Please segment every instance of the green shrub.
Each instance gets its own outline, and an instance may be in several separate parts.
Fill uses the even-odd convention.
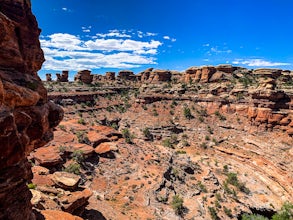
[[[131,144],[133,143],[133,136],[127,128],[126,128],[122,130],[122,134],[125,139],[126,143]]]
[[[183,199],[178,195],[174,195],[176,196],[173,196],[172,200],[171,205],[173,209],[177,215],[182,215],[183,213],[184,208],[183,203]]]
[[[223,208],[226,215],[231,218],[233,217],[232,212],[232,210],[224,206]]]
[[[269,220],[269,219],[261,215],[255,214],[244,214],[241,216],[241,220]]]
[[[85,132],[83,131],[79,131],[75,133],[77,134],[76,135],[79,143],[91,144],[90,143],[90,142]]]
[[[190,108],[186,107],[185,106],[183,112],[184,110],[184,114],[185,118],[187,118],[189,120],[195,117],[191,114],[191,112]]]
[[[218,215],[217,217],[217,212],[215,208],[214,207],[210,207],[209,205],[208,209],[212,219],[215,220],[219,219]]]
[[[170,139],[168,137],[167,139],[165,139],[162,141],[162,145],[165,147],[171,148],[175,148],[174,147]]]
[[[215,114],[218,118],[222,121],[226,120],[226,117],[222,115],[219,111],[216,111]]]
[[[199,187],[202,192],[207,193],[208,192],[205,185],[200,181],[197,183],[198,188]]]
[[[32,183],[28,183],[30,184],[27,184],[28,189],[35,189],[36,187],[36,185]]]
[[[79,118],[78,121],[79,124],[85,125],[86,123],[84,119],[83,118]]]
[[[64,170],[64,171],[69,173],[73,173],[77,175],[78,175],[80,174],[80,170],[81,168],[80,164],[76,163],[71,163],[71,164],[67,166]]]
[[[292,220],[293,218],[293,204],[289,202],[285,202],[287,203],[284,203],[280,211],[275,214],[272,218],[272,220]]]
[[[149,140],[153,140],[153,136],[150,131],[149,128],[148,129],[147,127],[143,129],[143,133],[145,137]]]
[[[83,155],[83,151],[81,150],[75,150],[71,155],[72,159],[77,162],[79,163],[83,161],[84,157]]]

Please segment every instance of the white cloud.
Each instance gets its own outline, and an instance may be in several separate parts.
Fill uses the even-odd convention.
[[[131,38],[131,35],[125,33],[127,32],[124,30],[120,31],[115,29],[116,30],[110,30],[109,33],[104,34],[100,33],[96,34],[96,36],[104,38],[106,37],[110,37],[125,38]]]
[[[91,32],[91,30],[92,26],[87,26],[89,27],[82,27],[82,31],[85,33],[87,33]]]
[[[64,7],[61,9],[64,11],[68,11],[68,8]]]
[[[154,33],[148,32],[144,35],[149,36],[156,36],[157,34],[158,33]]]
[[[209,47],[210,45],[208,42],[207,44],[203,44],[204,47]]]
[[[174,38],[169,37],[171,36],[163,36],[163,39],[167,40],[171,40],[171,42],[175,42],[177,40]]]
[[[290,63],[274,62],[268,61],[261,59],[246,59],[248,60],[241,59],[237,59],[233,61],[232,64],[236,64],[236,65],[240,64],[249,66],[250,67],[267,67],[282,66],[286,66],[291,65]]]
[[[224,53],[228,53],[228,54],[232,53],[232,50],[229,49],[225,50],[224,49],[222,50],[218,49],[217,45],[216,47],[211,47],[210,52],[212,52],[216,54]]]
[[[139,38],[143,38],[143,32],[142,31],[138,31],[137,33]]]
[[[61,70],[65,69],[72,70],[88,69],[111,68],[133,68],[148,64],[156,64],[156,56],[158,49],[162,44],[160,41],[154,40],[147,41],[139,40],[107,38],[105,39],[90,37],[86,39],[83,37],[73,35],[66,33],[56,33],[48,36],[41,36],[41,45],[45,55],[46,61],[43,66],[43,69],[48,70]],[[116,34],[126,34],[115,30],[108,33],[114,33],[113,37],[117,37]],[[83,30],[91,29],[90,25],[89,27],[82,27]]]

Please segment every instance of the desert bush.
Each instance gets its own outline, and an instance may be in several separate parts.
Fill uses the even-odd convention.
[[[36,185],[32,183],[28,183],[30,184],[27,184],[28,189],[35,189],[36,187]]]
[[[145,137],[149,140],[153,140],[153,136],[150,131],[149,128],[148,129],[147,127],[143,129],[143,133]]]
[[[80,171],[81,167],[79,163],[75,162],[76,163],[72,163],[65,168],[64,171],[70,173],[75,173],[73,174],[79,175],[80,173]]]
[[[176,196],[173,196],[172,200],[171,205],[173,209],[177,215],[182,215],[183,213],[184,208],[183,203],[183,199],[178,195],[174,195]]]
[[[122,130],[122,134],[125,139],[126,143],[131,144],[133,143],[133,140],[131,140],[135,137],[130,133],[129,129],[126,128]]]
[[[185,118],[187,118],[189,120],[195,117],[191,114],[191,112],[190,108],[186,107],[185,106],[183,111]]]

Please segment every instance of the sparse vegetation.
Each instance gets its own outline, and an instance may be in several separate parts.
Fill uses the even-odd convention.
[[[227,120],[225,119],[227,118],[218,111],[216,111],[215,114],[221,121]]]
[[[80,131],[76,132],[76,135],[79,143],[91,144],[90,143],[90,142],[86,134],[87,133],[83,131]]]
[[[284,203],[280,211],[279,211],[275,214],[272,216],[271,220],[292,220],[293,218],[293,204],[289,202],[285,202],[287,203]],[[266,217],[258,214],[248,214],[246,213],[241,216],[241,219],[244,220],[268,220],[270,219]]]
[[[215,208],[214,207],[210,207],[210,205],[208,208],[210,215],[213,220],[217,220],[220,218],[217,216],[217,212]]]
[[[183,112],[184,110],[184,114],[185,118],[187,118],[189,120],[195,117],[191,114],[191,112],[190,108],[186,107],[185,106]]]
[[[84,160],[83,151],[81,150],[75,150],[71,155],[72,159],[77,162],[80,163]]]
[[[28,183],[27,185],[28,189],[36,189],[36,185],[32,183]]]
[[[143,133],[145,137],[149,140],[153,140],[153,136],[150,131],[148,127],[147,127],[143,129]]]
[[[183,203],[183,199],[178,195],[174,195],[176,196],[173,196],[172,200],[171,205],[173,209],[177,215],[182,215],[183,213],[184,208]]]
[[[134,136],[130,133],[129,129],[126,128],[122,130],[122,134],[125,139],[125,142],[129,144],[132,144],[133,142],[133,140]]]
[[[79,175],[81,171],[81,167],[79,163],[75,162],[76,163],[72,163],[65,168],[64,171],[66,172],[73,173],[77,175]]]

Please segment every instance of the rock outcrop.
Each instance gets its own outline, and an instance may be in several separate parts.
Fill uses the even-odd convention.
[[[47,75],[46,73],[46,80],[47,82],[51,82],[52,80],[52,76],[49,72]]]
[[[105,77],[106,80],[110,80],[111,81],[115,80],[115,72],[106,72]]]
[[[64,70],[63,69],[62,74],[58,73],[56,73],[57,81],[58,82],[68,82],[68,78],[69,72],[70,71]]]
[[[81,70],[83,71],[79,71],[76,75],[75,74],[74,81],[78,82],[82,82],[83,83],[88,84],[92,83],[93,79],[93,75],[91,75],[91,71],[87,70]]]
[[[26,157],[32,150],[43,145],[53,138],[53,129],[60,122],[63,117],[63,110],[47,99],[47,92],[40,79],[37,75],[37,71],[41,68],[44,58],[43,53],[40,47],[39,38],[40,30],[34,16],[31,11],[31,4],[29,0],[0,0],[0,28],[1,32],[0,37],[0,133],[1,150],[0,155],[0,219],[32,219],[31,194],[26,184],[32,180],[32,174],[29,163]]]
[[[123,71],[119,71],[118,76],[117,78],[123,80],[128,80],[133,81],[137,78],[136,77],[132,71],[126,70],[121,70]]]
[[[138,74],[140,77],[142,82],[147,83],[154,83],[167,82],[171,81],[171,77],[172,77],[171,71],[167,70],[158,70],[151,68],[149,68],[144,71]]]

